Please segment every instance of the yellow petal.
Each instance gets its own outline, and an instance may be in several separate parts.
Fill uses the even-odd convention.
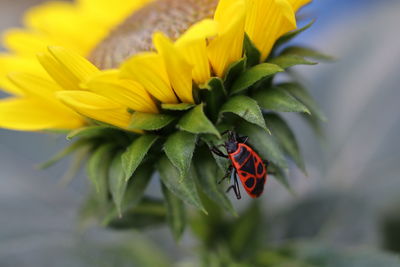
[[[54,94],[57,90],[63,90],[57,84],[50,80],[33,74],[27,73],[10,73],[8,76],[11,81],[22,91],[23,91],[25,96],[34,96],[45,99],[48,101],[58,102]]]
[[[288,0],[292,7],[295,12],[296,12],[302,7],[310,3],[313,0]]]
[[[167,72],[172,86],[175,92],[181,101],[185,103],[194,103],[192,88],[192,67],[185,59],[180,53],[171,41],[162,33],[156,33],[153,37],[153,42],[156,48],[160,54],[163,58],[166,66],[167,66]]]
[[[2,54],[0,57],[0,87],[7,92],[12,94],[21,95],[22,91],[8,80],[7,74],[11,72],[26,72],[30,73],[44,77],[48,76],[43,68],[39,63],[36,58],[26,57],[11,55]]]
[[[80,81],[70,73],[53,57],[48,53],[38,53],[37,57],[40,63],[53,80],[61,87],[66,90],[79,90],[81,89],[79,85]]]
[[[219,77],[223,77],[229,65],[238,60],[242,57],[243,51],[244,28],[245,16],[245,2],[241,0],[221,0],[217,8],[214,19],[219,23],[219,35],[211,41],[208,47],[208,54],[210,62],[214,71]]]
[[[76,53],[71,50],[66,49],[62,47],[55,46],[51,46],[48,48],[50,52],[54,57],[61,65],[65,67],[66,71],[69,71],[71,75],[72,75],[80,82],[85,82],[89,78],[95,74],[99,72],[99,69],[83,57]]]
[[[142,84],[145,89],[152,95],[157,99],[163,103],[172,103],[170,104],[178,103],[178,101],[173,90],[172,89],[164,62],[160,55],[150,52],[147,52],[138,54],[124,62],[121,68],[121,77],[123,78],[132,79]]]
[[[58,108],[58,106],[50,104],[35,98],[11,98],[11,99],[0,100],[0,127],[9,129],[27,131],[34,131],[50,129],[74,129],[82,127],[85,122],[81,117],[71,110],[71,112],[65,108]]]
[[[81,114],[92,119],[99,121],[122,128],[127,128],[129,124],[131,115],[128,113],[127,108],[103,96],[96,94],[92,92],[84,91],[60,91],[56,93],[56,94],[59,99],[66,104]]]
[[[296,24],[295,15],[292,7],[287,0],[247,0],[246,13],[247,11],[245,31],[256,46],[261,52],[262,56],[262,60],[265,60],[269,54],[276,40],[284,34],[296,28]]]
[[[18,29],[13,29],[8,31],[4,35],[4,45],[10,50],[20,55],[26,56],[35,57],[37,53],[42,52],[46,52],[47,46],[56,44],[52,39],[45,35],[40,33],[36,32],[35,33],[31,31]]]
[[[158,109],[153,100],[145,89],[142,85],[132,80],[122,79],[119,76],[119,72],[114,70],[104,71],[99,74],[94,76],[86,83],[87,89],[96,93],[104,96],[124,106],[126,106],[133,110],[148,113],[158,113]]]
[[[211,76],[210,66],[207,55],[207,38],[215,36],[218,32],[218,23],[210,19],[206,19],[196,24],[191,27],[177,40],[175,44],[188,63],[192,65],[193,69],[192,72],[193,80],[198,84],[203,84],[209,80]]]

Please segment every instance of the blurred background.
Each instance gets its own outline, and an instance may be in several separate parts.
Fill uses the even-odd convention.
[[[296,39],[294,43],[309,45],[337,58],[335,63],[321,64],[317,67],[297,66],[297,73],[312,92],[329,120],[323,125],[324,137],[315,136],[306,123],[291,115],[286,116],[295,130],[306,161],[309,176],[305,177],[294,169],[290,177],[295,195],[291,194],[271,178],[262,199],[262,205],[268,215],[268,240],[275,245],[290,240],[314,240],[335,248],[349,248],[362,251],[383,250],[393,253],[400,252],[400,143],[397,139],[400,135],[400,92],[398,86],[400,82],[400,45],[399,28],[400,2],[396,0],[315,0],[312,4],[301,11],[301,17],[318,19],[313,27]],[[150,261],[151,266],[162,266],[173,260],[185,261],[196,255],[190,234],[186,234],[182,243],[176,247],[171,245],[173,239],[165,229],[157,229],[144,233],[117,233],[105,230],[98,226],[83,230],[78,225],[78,211],[87,191],[87,182],[83,172],[70,183],[61,175],[68,167],[68,159],[45,171],[38,170],[36,166],[50,157],[67,143],[64,138],[49,134],[11,132],[0,129],[0,266],[130,266],[131,256],[139,267],[143,261]],[[21,25],[23,11],[30,6],[37,4],[40,0],[0,0],[0,30]],[[245,206],[247,201],[243,201],[234,205]],[[145,257],[149,253],[160,256]]]

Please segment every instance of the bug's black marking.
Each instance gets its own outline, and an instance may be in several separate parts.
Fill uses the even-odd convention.
[[[250,153],[246,148],[242,147],[240,147],[240,152],[236,155],[234,157],[237,162],[241,165],[245,162],[245,160],[249,157]]]
[[[260,162],[259,161],[257,168],[257,173],[258,175],[262,175],[263,174],[264,168],[263,164]]]
[[[251,177],[249,178],[245,181],[245,183],[248,188],[252,188],[255,182],[255,178]]]
[[[264,177],[260,179],[257,179],[256,185],[254,189],[253,189],[251,193],[257,196],[261,195],[262,194],[264,189],[265,177]]]
[[[254,158],[252,157],[250,157],[247,161],[241,168],[241,170],[242,170],[251,174],[257,174],[255,173]]]
[[[240,175],[245,178],[246,177],[248,176],[248,173],[244,172],[240,172]]]

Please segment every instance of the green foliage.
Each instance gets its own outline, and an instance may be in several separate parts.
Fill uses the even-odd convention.
[[[235,96],[229,99],[220,110],[220,114],[227,113],[233,113],[239,116],[245,120],[251,123],[255,124],[259,126],[267,131],[267,129],[261,110],[258,105],[256,101],[249,97],[242,95],[238,95],[240,96]]]
[[[179,174],[180,179],[184,179],[188,175],[194,151],[196,145],[197,135],[186,132],[180,131],[169,136],[166,141],[164,145],[164,150],[167,156],[172,163],[179,171],[180,175]]]
[[[256,99],[262,109],[280,112],[299,112],[310,113],[306,106],[294,97],[288,93],[283,89],[279,87],[269,88],[258,92],[254,95],[254,99]]]
[[[183,130],[192,133],[197,134],[206,133],[213,134],[219,137],[220,137],[220,135],[218,131],[215,127],[213,123],[208,119],[203,110],[203,104],[200,104],[185,114],[178,123],[178,127]]]
[[[175,111],[185,111],[190,109],[194,107],[195,106],[194,104],[184,103],[181,103],[177,104],[163,104],[161,105],[162,109],[166,110]]]
[[[114,202],[116,206],[118,212],[121,217],[122,215],[122,203],[123,199],[127,186],[127,180],[125,179],[125,175],[124,170],[122,167],[122,153],[120,152],[116,154],[116,155],[112,161],[111,164],[109,171],[109,181],[108,179],[110,191]]]
[[[137,168],[143,160],[146,155],[152,146],[158,138],[158,136],[154,135],[147,134],[140,137],[134,140],[131,145],[127,147],[126,151],[122,155],[122,168],[124,171],[125,176],[125,180],[128,181],[134,173]]]
[[[163,183],[169,190],[186,203],[195,207],[196,207],[206,213],[207,213],[202,204],[196,188],[195,181],[196,177],[193,171],[190,171],[189,175],[183,179],[180,179],[180,175],[179,172],[166,156],[162,156],[159,160],[157,164],[157,168],[160,174],[160,177]]]
[[[278,141],[280,145],[287,155],[292,158],[299,168],[306,174],[306,171],[304,161],[301,155],[299,147],[297,143],[296,138],[290,127],[283,119],[283,118],[276,114],[269,114],[265,116],[266,122],[273,135]]]
[[[279,72],[283,72],[283,69],[282,69],[278,66],[274,64],[266,63],[262,63],[264,64],[259,64],[247,70],[241,75],[237,78],[232,87],[230,91],[231,94],[235,94],[240,93],[264,79],[270,77],[275,74]]]
[[[261,56],[261,52],[259,51],[251,40],[246,33],[245,36],[244,44],[245,54],[247,58],[247,66],[250,67],[251,67],[258,64],[260,62]]]
[[[184,231],[186,224],[186,216],[184,203],[169,190],[167,189],[165,185],[162,185],[162,190],[164,197],[167,210],[167,220],[171,230],[176,241],[180,239]]]
[[[307,60],[304,58],[298,55],[294,54],[283,54],[270,60],[269,63],[272,63],[277,65],[283,69],[285,69],[298,65],[315,65],[318,63]]]
[[[139,112],[135,112],[132,116],[130,125],[129,126],[130,129],[144,130],[151,131],[158,130],[163,128],[172,122],[175,118],[174,116],[163,114],[152,114]]]

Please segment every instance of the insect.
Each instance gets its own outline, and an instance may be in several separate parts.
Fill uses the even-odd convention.
[[[241,137],[232,131],[226,131],[222,135],[228,134],[228,141],[221,145],[219,145],[225,148],[228,154],[225,154],[215,146],[211,148],[211,151],[217,155],[229,159],[231,163],[225,175],[220,182],[232,175],[233,170],[234,184],[229,187],[226,192],[228,192],[233,189],[238,200],[241,196],[237,177],[239,177],[243,186],[249,195],[253,198],[259,197],[263,192],[265,183],[267,179],[267,169],[268,161],[263,162],[262,158],[248,145],[246,143],[249,137]]]

